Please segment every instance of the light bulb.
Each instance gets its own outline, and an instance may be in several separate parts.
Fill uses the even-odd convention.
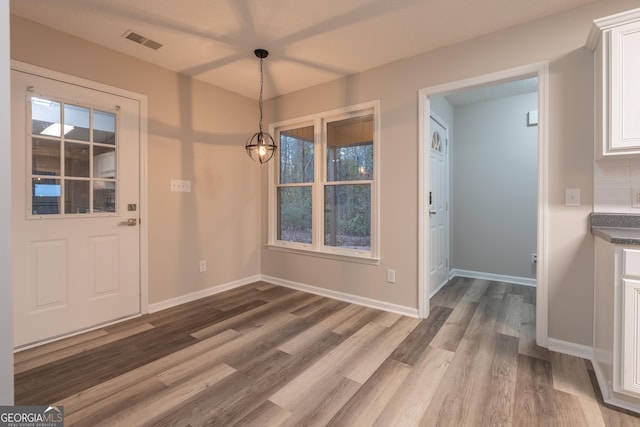
[[[258,149],[258,153],[260,157],[264,157],[265,156],[267,151],[264,145],[260,145]]]

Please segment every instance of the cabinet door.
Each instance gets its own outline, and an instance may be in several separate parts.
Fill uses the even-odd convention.
[[[622,370],[621,374],[622,392],[640,397],[640,288],[640,280],[623,279],[623,285],[622,342]]]
[[[634,22],[611,29],[610,46],[611,59],[610,66],[611,99],[610,124],[610,149],[615,150],[636,149],[640,147],[640,91],[640,22]]]

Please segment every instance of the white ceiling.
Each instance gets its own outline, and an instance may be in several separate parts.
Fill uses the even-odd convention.
[[[594,0],[289,0],[11,0],[11,13],[161,66],[202,80],[248,97],[257,98],[259,87],[259,64],[252,51],[262,47],[272,52],[265,62],[265,99],[288,93],[458,42],[590,3]],[[156,51],[137,44],[122,37],[129,29],[164,45]]]

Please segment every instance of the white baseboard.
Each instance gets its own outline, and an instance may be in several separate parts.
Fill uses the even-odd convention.
[[[149,313],[152,313],[183,304],[190,302],[219,293],[240,287],[252,283],[256,282],[261,280],[260,275],[255,275],[246,278],[224,284],[213,286],[209,288],[184,295],[174,298],[149,305]]]
[[[565,341],[552,338],[548,338],[548,349],[552,351],[586,359],[593,360],[593,349],[592,347]]]
[[[468,270],[452,269],[449,273],[449,279],[456,277],[456,276],[495,281],[511,283],[527,286],[536,287],[536,279],[514,276],[502,275]]]
[[[355,304],[412,317],[419,317],[417,308],[403,306],[382,301],[331,290],[310,285],[291,281],[269,276],[262,275],[260,280],[281,286],[330,298]]]

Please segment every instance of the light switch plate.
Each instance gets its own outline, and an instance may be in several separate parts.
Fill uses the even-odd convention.
[[[191,192],[191,181],[185,180],[180,180],[172,179],[171,182],[171,191],[174,192]]]
[[[578,188],[566,188],[565,191],[565,206],[569,206],[574,207],[579,206],[581,205],[580,196],[580,189]]]

